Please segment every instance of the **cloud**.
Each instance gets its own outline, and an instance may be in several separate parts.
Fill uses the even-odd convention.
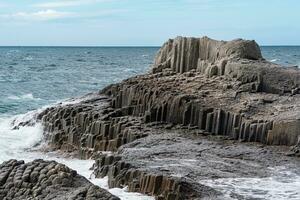
[[[46,9],[48,10],[43,10],[35,12],[16,12],[18,13],[0,15],[0,18],[8,19],[12,20],[29,21],[45,21],[59,19],[64,18],[71,17],[75,14],[68,12],[63,12],[50,9]]]
[[[53,1],[42,3],[32,5],[35,7],[46,8],[57,8],[66,7],[79,6],[91,4],[95,3],[108,2],[113,1],[111,0],[63,0],[59,1]]]
[[[0,14],[0,22],[34,22],[38,21],[43,22],[55,20],[70,20],[73,22],[80,20],[96,20],[110,16],[128,12],[131,10],[125,9],[109,9],[99,10],[96,12],[84,12],[80,13],[72,12],[59,11],[51,9],[45,9],[47,10],[42,10],[34,12],[19,12],[8,14]]]

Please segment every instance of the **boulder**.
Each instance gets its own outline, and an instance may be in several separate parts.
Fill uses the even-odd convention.
[[[88,180],[81,176],[75,171],[62,164],[52,161],[36,160],[26,163],[24,161],[10,160],[0,165],[0,199],[7,200],[22,200],[26,199],[45,200],[60,200],[64,199],[69,200],[120,200],[105,190],[98,187],[89,182]]]

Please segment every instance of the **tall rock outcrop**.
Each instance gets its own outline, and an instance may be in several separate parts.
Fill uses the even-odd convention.
[[[224,74],[224,69],[222,69],[222,64],[224,65],[228,60],[237,59],[262,60],[262,57],[260,49],[256,42],[252,40],[253,41],[239,39],[227,42],[214,40],[207,37],[199,38],[195,38],[177,37],[177,38],[168,40],[162,47],[158,53],[156,57],[153,70],[156,72],[161,70],[165,68],[169,68],[176,72],[183,73],[195,69],[200,70],[198,71],[209,73],[208,65],[218,65],[219,69],[219,74],[222,75]]]
[[[77,151],[81,158],[96,158],[94,169],[97,177],[109,176],[110,187],[121,187],[128,185],[130,191],[139,192],[156,196],[159,199],[194,199],[220,195],[215,191],[204,186],[199,183],[199,177],[203,178],[205,174],[220,177],[229,177],[235,174],[228,174],[228,167],[235,168],[234,172],[243,175],[241,168],[246,165],[242,161],[244,157],[252,157],[247,165],[263,165],[263,169],[275,164],[274,158],[279,154],[273,153],[261,153],[266,151],[255,146],[250,148],[246,144],[226,143],[226,150],[223,144],[215,143],[203,146],[204,139],[197,135],[205,135],[218,136],[235,141],[250,142],[256,142],[267,145],[278,145],[291,146],[296,145],[300,134],[300,70],[293,68],[287,68],[265,61],[262,57],[259,47],[254,41],[236,40],[228,42],[212,40],[206,37],[202,38],[190,38],[178,37],[165,43],[158,53],[150,73],[130,78],[119,83],[111,85],[103,89],[99,94],[95,94],[78,103],[48,108],[38,116],[44,126],[45,135],[51,147],[71,151]],[[194,171],[178,159],[190,158],[185,162],[196,160],[194,170],[198,166],[209,166],[198,171]],[[160,160],[167,160],[171,155],[177,167],[172,167],[172,162],[166,163],[170,166],[166,170],[163,165],[154,165]],[[214,171],[211,158],[222,159],[222,163],[228,163]],[[218,150],[209,150],[209,157],[200,156],[214,144]],[[184,148],[190,146],[197,150],[197,154],[185,152]],[[142,155],[132,156],[136,146],[140,146]],[[180,148],[164,148],[164,145],[177,145],[181,144]],[[112,151],[112,155],[98,155],[102,151]],[[231,155],[239,161],[236,165],[232,165]],[[246,171],[255,176],[260,169]],[[149,144],[149,140],[154,137],[158,139]],[[268,152],[273,152],[273,148],[266,147]],[[184,133],[176,138],[178,131]],[[155,148],[163,149],[155,153]],[[142,159],[136,161],[137,156]],[[160,144],[162,138],[164,142]]]
[[[210,77],[215,76],[220,76],[224,75],[231,78],[241,81],[245,84],[249,83],[253,84],[251,89],[258,92],[277,93],[300,93],[298,89],[300,84],[299,70],[295,69],[287,69],[266,61],[262,57],[260,49],[256,42],[252,40],[253,41],[239,39],[231,41],[219,41],[211,39],[207,37],[199,38],[194,38],[178,37],[173,40],[166,42],[157,54],[152,71],[155,73],[160,72],[165,69],[170,69],[175,72],[180,73],[187,72],[191,70],[195,70]]]

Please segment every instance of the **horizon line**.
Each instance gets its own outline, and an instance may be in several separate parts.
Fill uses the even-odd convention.
[[[162,46],[154,45],[76,45],[78,46],[74,45],[0,45],[0,49],[2,47],[72,47],[83,47],[81,48],[90,47],[88,48],[95,47],[95,48],[102,47],[108,48],[113,47],[115,47],[120,48],[118,47],[130,48],[147,47],[151,47],[155,48],[160,47]]]
[[[163,45],[0,45],[0,48],[7,47],[65,47],[76,48],[74,47],[80,48],[78,47],[85,48],[146,48],[144,47],[151,48],[158,48],[162,46]],[[275,44],[277,45],[272,45],[266,44],[268,45],[258,45],[261,47],[299,47],[300,45],[300,44],[292,45],[288,45],[280,44],[282,45]]]

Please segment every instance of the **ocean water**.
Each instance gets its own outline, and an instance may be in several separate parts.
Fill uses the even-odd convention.
[[[145,72],[151,63],[158,48],[95,48],[47,47],[0,47],[0,115],[5,114],[9,115],[23,113],[67,98],[79,96],[89,92],[98,90],[109,84],[120,81],[125,78]]]
[[[296,66],[300,67],[300,46],[263,46],[261,47],[262,53],[264,58],[272,62],[283,65],[284,66]]]
[[[94,161],[83,161],[67,158],[57,153],[45,154],[32,150],[43,141],[42,128],[40,124],[30,127],[23,127],[18,130],[12,130],[13,122],[27,120],[42,109],[58,102],[62,102],[72,97],[78,97],[87,93],[97,91],[109,84],[121,81],[126,78],[146,72],[153,61],[155,55],[159,48],[155,47],[0,47],[0,162],[10,159],[23,159],[27,161],[37,158],[56,160],[63,163],[76,170],[96,184],[107,189],[107,179],[94,179],[89,169]],[[274,169],[274,176],[268,179],[236,179],[212,181],[207,180],[207,184],[218,188],[222,191],[229,191],[238,193],[250,198],[265,199],[300,199],[300,175],[292,171],[287,171],[294,176],[286,176],[281,173],[275,173],[278,169]],[[268,60],[287,66],[300,65],[300,47],[291,47],[280,46],[276,47],[262,47],[263,56]],[[124,199],[145,200],[154,198],[128,192],[124,189],[110,189],[110,191]],[[256,194],[257,188],[253,187],[253,183],[260,188],[261,195]]]
[[[40,124],[30,127],[23,127],[18,130],[12,130],[13,121],[24,121],[30,119],[41,110],[49,105],[53,105],[58,102],[65,101],[69,98],[82,96],[90,92],[95,92],[109,84],[118,82],[124,79],[147,71],[152,62],[158,48],[107,48],[63,47],[0,47],[0,163],[9,159],[21,159],[28,161],[38,158],[53,160],[63,163],[76,170],[95,184],[99,185],[100,187],[108,189],[107,179],[96,179],[92,177],[89,169],[92,165],[94,161],[83,161],[75,159],[65,158],[58,153],[44,154],[32,150],[43,141],[42,128]],[[123,200],[151,200],[155,198],[135,193],[130,193],[126,192],[126,188],[122,189],[115,188],[108,190],[113,194],[117,195]]]

